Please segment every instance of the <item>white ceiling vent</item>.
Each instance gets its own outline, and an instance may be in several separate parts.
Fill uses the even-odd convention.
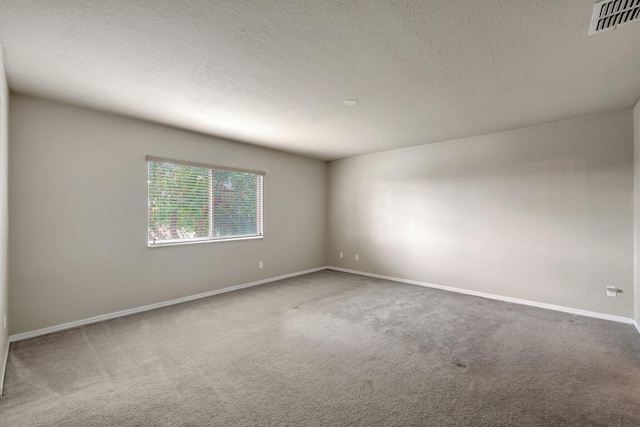
[[[615,28],[621,25],[636,21],[640,21],[640,0],[605,0],[595,3],[589,33],[591,35]]]

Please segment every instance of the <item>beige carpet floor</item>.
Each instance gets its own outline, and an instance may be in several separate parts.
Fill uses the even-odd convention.
[[[11,344],[4,395],[0,402],[0,426],[352,426],[640,426],[640,336],[632,326],[326,270],[316,273]]]

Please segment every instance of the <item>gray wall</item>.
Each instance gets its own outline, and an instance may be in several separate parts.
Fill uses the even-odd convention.
[[[323,266],[325,257],[326,162],[217,139],[149,123],[114,116],[25,96],[11,96],[10,237],[10,302],[12,317],[10,332],[14,334],[262,279]],[[147,248],[147,194],[146,155],[150,155],[226,166],[265,171],[265,239],[154,248]],[[258,260],[264,260],[264,269],[258,269]]]
[[[4,327],[4,315],[8,315],[8,274],[7,272],[8,246],[8,146],[9,104],[9,92],[4,67],[2,51],[2,47],[0,45],[0,365],[0,395],[2,392],[4,371],[5,367],[4,360],[8,345],[8,331]]]
[[[610,314],[631,317],[634,311],[633,244],[633,119],[631,111],[622,112],[373,154],[330,162],[328,180],[328,265]],[[616,285],[624,291],[615,298],[605,297],[605,285]],[[338,258],[341,250],[346,258]]]
[[[635,283],[635,319],[640,325],[640,102],[639,100],[633,111],[634,119],[634,208],[634,236],[635,258],[635,275],[634,279]]]

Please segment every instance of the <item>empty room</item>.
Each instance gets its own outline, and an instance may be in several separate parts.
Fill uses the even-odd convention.
[[[379,0],[259,0],[179,1],[157,0],[0,0],[0,426],[640,426],[640,0]]]

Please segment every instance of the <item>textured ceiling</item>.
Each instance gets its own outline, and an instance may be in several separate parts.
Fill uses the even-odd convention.
[[[10,87],[14,92],[44,97],[224,137],[326,159],[338,158],[631,108],[640,95],[640,24],[632,24],[591,37],[587,36],[594,0],[445,0],[441,1],[341,0],[182,1],[156,0],[60,0],[54,1],[0,0],[0,42],[3,46]],[[342,105],[345,99],[359,100],[354,108]]]

